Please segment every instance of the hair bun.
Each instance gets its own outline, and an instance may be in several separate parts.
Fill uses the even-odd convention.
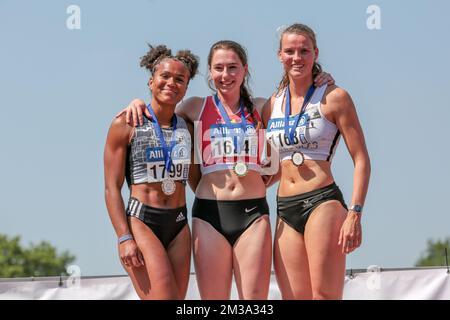
[[[151,46],[153,45],[148,44],[149,48],[150,48],[146,55],[145,54],[142,58],[141,56],[140,67],[144,67],[153,73],[154,68],[159,62],[164,57],[170,57],[171,55],[171,50],[164,45],[159,45],[155,47]]]
[[[180,50],[175,57],[178,60],[185,64],[188,69],[190,73],[190,79],[194,78],[197,72],[199,64],[199,58],[193,54],[190,50]]]

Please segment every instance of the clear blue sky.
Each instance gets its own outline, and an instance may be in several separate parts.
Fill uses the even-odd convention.
[[[107,131],[113,116],[134,97],[148,98],[146,70],[139,68],[139,58],[146,52],[147,44],[166,44],[175,50],[189,48],[201,58],[201,75],[191,82],[187,96],[210,94],[205,81],[207,52],[211,44],[219,39],[233,39],[243,44],[248,50],[253,92],[257,96],[269,97],[280,79],[282,70],[276,56],[278,41],[277,27],[297,22],[305,23],[316,30],[322,65],[334,76],[338,85],[348,90],[354,99],[365,134],[372,162],[372,176],[363,219],[363,246],[348,257],[347,268],[365,268],[371,265],[386,267],[411,267],[426,247],[426,240],[450,237],[450,213],[446,205],[449,195],[450,119],[450,42],[450,2],[445,0],[425,1],[374,1],[358,0],[336,1],[213,1],[209,0],[189,1],[140,0],[132,1],[32,1],[0,0],[0,101],[1,115],[0,138],[0,234],[21,235],[23,245],[48,240],[60,250],[69,250],[76,256],[83,275],[103,275],[124,274],[117,256],[116,239],[104,204],[102,155]],[[333,165],[335,178],[348,202],[352,193],[353,163],[342,140]],[[66,26],[67,6],[77,4],[81,10],[81,29],[69,30]],[[365,10],[373,4],[380,8],[381,29],[370,31],[365,21],[371,16]],[[275,187],[268,191],[272,223],[276,215]],[[193,193],[188,190],[188,208],[193,203]]]

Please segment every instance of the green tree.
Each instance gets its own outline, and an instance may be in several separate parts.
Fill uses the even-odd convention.
[[[446,266],[446,260],[445,252],[446,248],[449,255],[450,253],[450,238],[446,238],[445,240],[441,241],[440,239],[435,242],[430,239],[427,242],[427,248],[416,263],[416,266],[420,267],[423,266]]]
[[[5,235],[0,235],[0,277],[6,278],[17,277],[30,277],[67,275],[65,267],[74,261],[76,258],[67,251],[58,254],[56,248],[46,241],[41,241],[38,245],[31,244],[29,248],[21,246],[19,236],[9,238]]]

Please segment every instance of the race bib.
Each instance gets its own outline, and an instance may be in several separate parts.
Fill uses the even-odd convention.
[[[309,143],[308,139],[306,137],[306,128],[308,124],[308,117],[305,113],[300,119],[298,125],[294,130],[291,143],[287,133],[285,131],[285,120],[281,118],[270,119],[268,123],[267,130],[267,138],[271,145],[277,148],[282,149],[294,149],[298,147]],[[288,125],[289,131],[287,132],[291,132],[294,124],[294,118],[290,116]]]
[[[168,171],[166,169],[164,159],[163,147],[150,147],[146,148],[146,157],[147,169],[148,183],[159,182],[163,181],[165,179],[169,178],[173,180],[187,180],[189,171],[190,159],[191,154],[186,145],[175,145],[172,151],[172,163]]]
[[[219,159],[217,158],[240,157],[256,157],[258,153],[258,139],[256,131],[253,125],[247,125],[245,133],[240,124],[216,124],[211,126],[210,131],[211,150],[212,158]]]

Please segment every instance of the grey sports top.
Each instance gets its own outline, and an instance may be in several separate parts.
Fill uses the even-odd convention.
[[[163,150],[153,122],[145,118],[142,126],[135,128],[133,137],[128,147],[126,170],[127,184],[136,184],[160,182],[166,179],[170,179],[175,181],[179,181],[185,184],[188,177],[189,167],[191,160],[191,137],[186,124],[183,118],[177,116],[177,122],[176,129],[170,128],[161,128],[166,143],[169,147],[174,133],[176,143],[171,153],[172,163],[169,173],[165,168]]]

